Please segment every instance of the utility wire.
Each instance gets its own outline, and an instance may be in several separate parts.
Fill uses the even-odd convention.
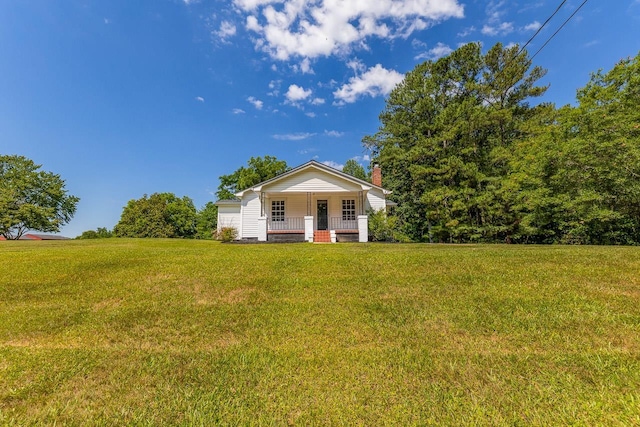
[[[532,61],[538,53],[544,49],[544,48],[558,33],[577,13],[587,2],[589,0],[584,0],[582,4],[574,11],[554,33],[552,36],[547,39],[547,40],[529,60]]]
[[[558,6],[554,12],[547,19],[536,32],[524,45],[512,59],[507,61],[502,69],[498,72],[497,76],[499,76],[524,50],[530,43],[540,32],[546,25],[559,11],[566,2],[568,0],[563,0]],[[535,54],[527,59],[528,64],[533,64],[533,58],[544,49],[544,48],[559,32],[577,13],[587,2],[589,0],[584,0],[583,2],[563,23],[545,42],[538,50]],[[525,66],[525,71],[527,67],[529,66]]]
[[[545,22],[541,25],[533,35],[521,48],[518,52],[516,56],[518,56],[533,40],[549,22],[560,10],[562,7],[567,1],[568,0],[563,0],[556,9],[551,16],[549,16]]]

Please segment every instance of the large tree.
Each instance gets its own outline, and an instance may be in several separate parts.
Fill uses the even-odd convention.
[[[196,238],[201,239],[213,239],[213,233],[217,227],[217,219],[218,207],[212,202],[207,202],[203,208],[197,212],[196,229],[197,229]]]
[[[346,161],[344,166],[342,170],[343,172],[362,180],[367,180],[369,179],[365,170],[363,166],[359,164],[356,160],[350,159]]]
[[[196,232],[197,212],[192,200],[188,197],[179,198],[172,193],[155,193],[150,196],[145,195],[139,199],[130,200],[123,210],[120,221],[114,228],[114,234],[118,237],[184,238],[191,238],[195,236]]]
[[[68,194],[65,188],[65,182],[59,175],[49,172],[38,170],[42,167],[24,156],[10,155],[0,155],[0,234],[7,239],[19,239],[26,231],[31,230],[46,232],[59,232],[61,227],[70,221],[75,212],[79,198]]]
[[[540,67],[532,67],[526,52],[516,46],[505,48],[499,43],[482,55],[480,44],[472,43],[463,46],[446,57],[420,64],[392,91],[380,116],[381,126],[376,134],[365,137],[363,141],[384,169],[384,187],[391,189],[398,204],[396,212],[407,235],[417,240],[446,241],[488,241],[509,239],[517,224],[502,186],[503,178],[509,174],[508,161],[512,144],[525,136],[527,122],[536,110],[528,105],[529,98],[543,94],[546,88],[535,84],[545,73]]]
[[[576,107],[567,106],[557,110],[549,109],[532,124],[531,137],[523,140],[514,147],[511,167],[518,172],[508,180],[518,201],[517,209],[522,217],[520,234],[529,241],[542,242],[605,244],[640,244],[640,54],[634,58],[621,60],[608,72],[599,71],[593,74],[586,86],[578,90]]]
[[[278,160],[275,156],[268,156],[263,157],[251,157],[246,167],[242,166],[231,174],[227,175],[223,175],[219,177],[220,183],[216,196],[221,200],[234,199],[236,193],[261,182],[272,178],[287,171],[288,167],[286,161]]]

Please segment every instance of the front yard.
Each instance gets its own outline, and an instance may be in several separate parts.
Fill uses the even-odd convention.
[[[0,242],[0,424],[70,424],[397,425],[426,424],[539,425],[562,424],[595,425],[640,425],[640,249],[628,247],[504,246],[500,245],[300,244],[236,245],[205,241],[108,239],[93,241],[43,242]]]

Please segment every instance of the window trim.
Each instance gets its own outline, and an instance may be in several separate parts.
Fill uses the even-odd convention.
[[[357,219],[357,215],[356,214],[357,210],[356,205],[356,199],[342,199],[342,208],[341,212],[343,221],[353,221]]]
[[[275,222],[284,222],[286,215],[286,204],[284,199],[278,199],[276,200],[271,200],[271,216],[270,221]]]

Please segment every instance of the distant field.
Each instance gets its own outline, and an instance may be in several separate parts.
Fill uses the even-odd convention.
[[[99,241],[33,242],[0,242],[0,425],[50,424],[317,425],[559,425],[640,425],[640,248],[623,247],[394,245],[390,244],[335,244],[228,245],[205,241],[111,239]]]

